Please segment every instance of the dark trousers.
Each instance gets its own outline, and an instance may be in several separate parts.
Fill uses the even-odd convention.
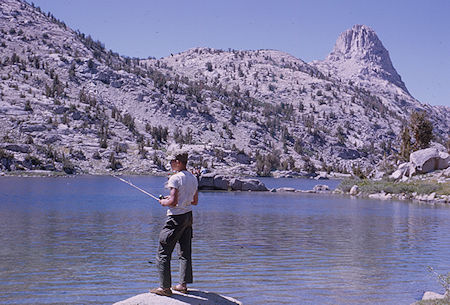
[[[160,287],[165,288],[170,288],[172,284],[171,279],[171,259],[172,253],[178,241],[179,244],[179,260],[180,264],[179,268],[180,276],[180,283],[192,283],[193,281],[191,252],[192,230],[192,225],[193,221],[192,212],[179,215],[172,215],[168,216],[165,224],[160,233],[159,240],[159,244],[157,258],[157,265],[159,273],[160,283]]]

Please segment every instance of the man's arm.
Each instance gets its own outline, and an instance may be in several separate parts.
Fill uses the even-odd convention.
[[[178,203],[178,189],[174,188],[170,188],[170,193],[168,197],[166,198],[160,199],[159,201],[162,206],[175,207]]]
[[[190,203],[193,205],[197,205],[198,203],[198,190],[197,190],[194,195],[193,201]]]

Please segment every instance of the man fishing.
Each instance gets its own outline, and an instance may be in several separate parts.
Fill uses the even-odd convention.
[[[179,270],[180,277],[178,285],[172,287],[172,289],[183,293],[187,293],[187,284],[194,282],[193,281],[191,252],[192,230],[192,225],[193,221],[192,212],[192,205],[197,205],[198,201],[198,182],[196,177],[187,170],[188,154],[186,153],[178,152],[169,157],[170,165],[175,174],[170,177],[166,185],[170,191],[170,195],[158,201],[163,206],[168,207],[167,214],[167,218],[164,226],[160,233],[157,257],[157,264],[160,282],[160,287],[150,290],[153,293],[164,296],[172,296],[171,284],[171,255],[177,243],[179,244],[179,259],[180,263]]]

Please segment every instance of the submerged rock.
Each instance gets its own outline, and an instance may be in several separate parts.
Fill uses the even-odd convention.
[[[372,199],[385,200],[391,200],[393,195],[388,193],[382,192],[380,193],[369,194],[368,197]]]
[[[319,184],[317,185],[315,185],[313,189],[316,192],[325,192],[330,191],[330,189],[327,185],[323,185]]]
[[[281,188],[277,188],[276,191],[277,192],[295,192],[296,190],[295,188],[287,187],[279,187]]]

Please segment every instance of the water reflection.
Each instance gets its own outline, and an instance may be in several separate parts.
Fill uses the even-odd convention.
[[[194,275],[196,288],[227,294],[251,304],[410,304],[425,290],[439,290],[436,281],[425,272],[428,264],[445,274],[450,268],[449,209],[402,203],[308,195],[289,194],[205,192],[200,194],[200,203],[194,214]],[[109,177],[80,177],[73,179],[40,179],[0,178],[0,256],[0,303],[13,304],[31,303],[36,304],[109,304],[145,291],[158,283],[154,264],[158,234],[164,220],[164,210],[146,197]],[[134,182],[156,194],[165,192],[162,188],[164,178],[132,177]],[[175,280],[177,259],[173,263]]]

